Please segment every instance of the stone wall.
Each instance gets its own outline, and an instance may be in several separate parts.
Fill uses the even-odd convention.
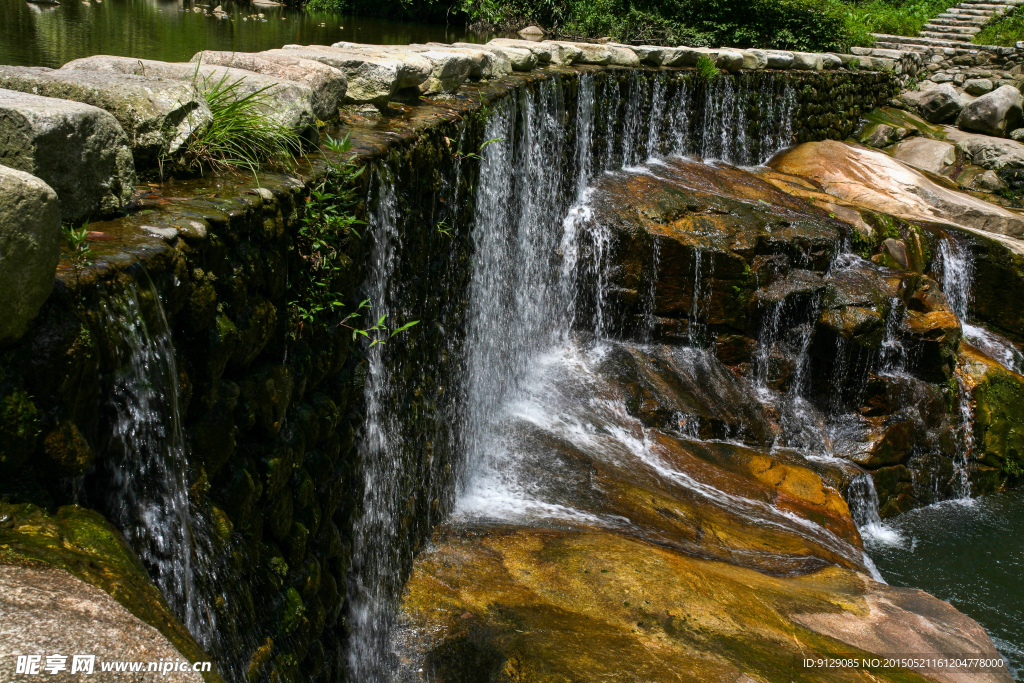
[[[218,584],[205,588],[218,633],[206,645],[231,680],[336,680],[343,668],[346,637],[346,587],[352,562],[353,530],[360,513],[363,469],[359,447],[367,372],[366,345],[354,343],[350,328],[306,326],[293,315],[296,273],[307,267],[294,250],[313,191],[330,175],[327,156],[300,160],[290,175],[220,176],[142,185],[127,215],[92,223],[88,261],[76,264],[65,253],[53,293],[24,337],[0,348],[0,441],[5,447],[3,499],[13,514],[31,504],[51,510],[78,501],[109,514],[102,494],[111,428],[106,393],[117,368],[103,312],[111,297],[131,286],[139,290],[146,318],[166,317],[176,354],[184,433],[188,447],[188,484],[199,535],[210,543],[209,554]],[[420,543],[451,502],[458,444],[443,396],[457,392],[471,249],[470,224],[478,166],[471,153],[481,148],[488,107],[517,89],[534,89],[553,78],[566,110],[575,110],[580,74],[589,74],[604,87],[627,88],[631,77],[666,73],[672,84],[687,83],[695,93],[708,86],[690,70],[565,65],[461,87],[452,99],[389,106],[386,119],[365,110],[343,110],[341,127],[329,131],[335,138],[350,134],[357,163],[368,169],[358,178],[356,215],[368,222],[381,205],[381,193],[392,187],[397,269],[386,274],[401,320],[421,320],[420,326],[386,344],[385,360],[402,386],[400,410],[413,418],[402,437],[404,472],[396,486],[406,502],[395,537],[406,539],[397,565],[406,569]],[[809,70],[762,78],[790,78],[795,86],[794,137],[800,140],[843,138],[862,114],[895,95],[896,79],[890,72]],[[380,237],[365,229],[345,240],[345,266],[332,285],[348,311],[366,297],[367,282],[381,273]],[[147,294],[150,280],[163,305]],[[741,75],[721,74],[736,84]]]

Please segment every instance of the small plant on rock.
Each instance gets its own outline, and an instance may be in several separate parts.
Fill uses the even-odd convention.
[[[69,257],[72,266],[76,272],[78,271],[88,263],[90,254],[90,246],[87,240],[89,232],[89,224],[87,222],[77,229],[69,225],[62,226],[62,235],[66,246],[69,252]]]
[[[696,72],[698,77],[703,80],[711,80],[715,78],[720,74],[720,70],[716,66],[713,60],[708,55],[701,55],[696,62]]]
[[[356,167],[349,153],[352,145],[348,136],[338,141],[328,135],[323,147],[335,154],[334,158],[328,159],[328,174],[310,192],[306,200],[305,211],[296,241],[296,250],[303,263],[295,272],[296,279],[292,288],[295,296],[290,305],[294,322],[294,334],[301,335],[304,329],[318,327],[342,327],[352,330],[353,339],[362,336],[371,340],[371,348],[416,325],[419,320],[403,324],[392,331],[388,330],[383,316],[364,328],[353,324],[369,312],[370,300],[363,300],[354,311],[343,313],[347,303],[339,293],[350,288],[353,275],[353,261],[347,252],[352,238],[362,239],[355,227],[365,223],[356,217],[357,191],[356,182],[362,175],[366,167]]]

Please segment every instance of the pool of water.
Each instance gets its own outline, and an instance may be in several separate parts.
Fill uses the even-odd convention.
[[[1024,489],[966,501],[949,501],[909,512],[886,522],[893,532],[885,542],[867,539],[868,552],[889,584],[920,588],[950,603],[979,622],[987,631],[1014,671],[1015,680],[1024,682]]]
[[[20,0],[0,0],[0,64],[58,67],[73,59],[100,54],[119,55],[167,61],[187,61],[199,50],[261,51],[291,43],[330,44],[341,40],[381,44],[404,44],[415,42],[444,41],[484,42],[493,36],[469,32],[459,27],[379,20],[327,12],[315,12],[293,7],[264,7],[247,2],[188,0],[62,0],[60,5],[35,4]],[[206,13],[219,4],[228,17],[220,19]]]

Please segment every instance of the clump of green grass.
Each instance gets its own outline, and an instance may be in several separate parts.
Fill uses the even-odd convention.
[[[874,41],[869,34],[877,33],[906,36],[916,36],[925,24],[952,5],[951,0],[869,0],[848,5],[847,16],[847,31],[850,35],[852,44],[871,45]]]
[[[1011,9],[1005,14],[985,27],[973,38],[972,42],[976,44],[1003,46],[1012,46],[1018,41],[1024,40],[1024,14],[1016,9]]]
[[[709,80],[713,79],[719,75],[720,71],[716,66],[714,61],[707,55],[701,55],[698,59],[696,65],[696,72],[698,77],[704,80]]]
[[[195,84],[203,95],[212,113],[211,124],[202,135],[193,138],[189,143],[185,155],[188,165],[196,169],[210,168],[219,170],[244,168],[254,175],[267,162],[287,163],[301,150],[301,140],[295,131],[279,122],[266,112],[273,110],[274,102],[269,86],[253,91],[246,91],[243,78],[232,80],[225,74],[219,78],[206,77]]]

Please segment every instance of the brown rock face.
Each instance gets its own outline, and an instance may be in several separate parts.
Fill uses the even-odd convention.
[[[924,671],[835,669],[807,674],[801,662],[804,657],[857,657],[911,650],[937,657],[949,652],[976,652],[998,657],[981,627],[948,605],[917,590],[885,586],[847,569],[830,568],[799,577],[771,576],[723,562],[696,558],[600,529],[568,531],[498,527],[440,530],[433,547],[420,557],[404,601],[405,654],[431,681],[563,681],[567,680],[668,681],[785,681],[808,675],[810,680],[952,681],[965,679]],[[971,678],[976,681],[1010,681],[1004,670]]]
[[[1005,235],[1024,236],[1024,216],[938,184],[916,171],[883,153],[850,144],[832,141],[801,144],[781,154],[771,162],[771,167],[777,171],[815,181],[826,192],[847,204],[888,214],[910,221],[940,222]]]

